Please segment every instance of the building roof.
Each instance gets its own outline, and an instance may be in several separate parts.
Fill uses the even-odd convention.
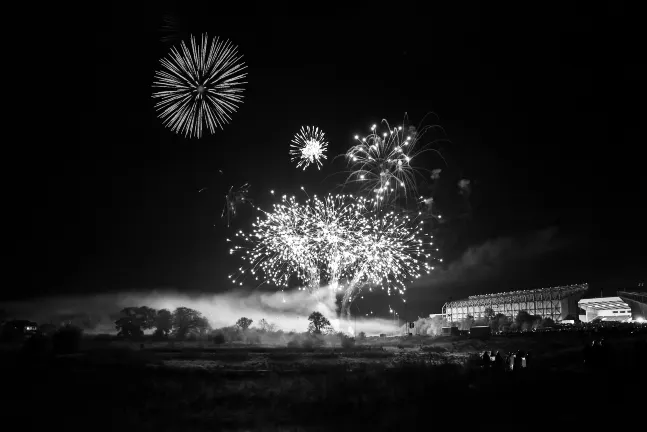
[[[528,296],[548,296],[548,299],[555,300],[585,293],[588,289],[588,283],[572,285],[526,290],[513,291],[480,295],[473,295],[465,299],[450,301],[445,304],[446,307],[460,307],[467,304],[476,305],[487,305],[489,302],[494,303],[505,301],[510,301],[510,299],[518,299],[521,301]]]
[[[630,309],[630,306],[626,303],[619,297],[607,297],[603,298],[580,299],[578,303],[578,306],[583,309],[609,310],[616,309]]]

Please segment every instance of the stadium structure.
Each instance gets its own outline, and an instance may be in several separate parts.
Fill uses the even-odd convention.
[[[585,313],[581,313],[579,318],[582,322],[605,321],[618,321],[622,322],[643,321],[647,313],[647,293],[641,292],[618,291],[618,296],[599,298],[582,299],[578,302],[579,307]]]
[[[519,312],[524,310],[531,314],[552,319],[556,322],[573,319],[578,316],[578,301],[588,290],[588,283],[572,285],[528,290],[470,296],[466,299],[448,302],[442,307],[442,312],[448,322],[452,323],[459,322],[470,316],[476,319],[485,317],[486,309],[491,309],[496,314],[502,314],[514,319]]]

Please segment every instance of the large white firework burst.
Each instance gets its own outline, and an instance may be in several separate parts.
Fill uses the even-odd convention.
[[[229,275],[234,283],[242,284],[242,279],[250,275],[264,283],[269,283],[284,289],[294,277],[303,288],[315,292],[322,282],[333,288],[344,291],[342,310],[347,312],[349,304],[359,293],[363,287],[380,287],[389,294],[404,294],[407,285],[422,274],[433,270],[434,250],[431,237],[424,234],[423,221],[408,214],[384,211],[375,199],[358,198],[351,195],[329,195],[323,199],[313,197],[300,204],[295,197],[283,196],[281,203],[274,205],[273,211],[264,213],[264,219],[258,218],[251,234],[237,233],[246,245],[233,247],[229,252],[243,251],[242,259],[248,263],[238,268],[238,275]]]
[[[288,198],[285,194],[280,203],[274,204],[273,211],[267,212],[263,211],[264,218],[257,218],[250,235],[240,231],[235,235],[241,238],[244,246],[237,245],[229,250],[232,254],[240,249],[243,253],[242,259],[249,264],[238,268],[238,275],[229,275],[234,283],[242,284],[241,280],[249,275],[262,283],[268,283],[283,288],[287,287],[292,279],[305,288],[315,292],[321,281],[337,280],[345,275],[344,270],[355,257],[351,250],[358,242],[355,237],[359,234],[356,215],[360,208],[354,198],[345,195],[329,196],[322,200],[315,196],[302,203],[298,202],[294,196]]]
[[[432,151],[440,154],[437,149],[430,148],[428,144],[423,144],[423,137],[428,130],[439,126],[426,126],[419,130],[411,126],[399,126],[391,128],[387,121],[383,120],[384,127],[381,131],[376,124],[372,125],[370,133],[366,136],[362,137],[355,135],[356,144],[347,151],[346,156],[350,169],[350,173],[346,180],[345,184],[358,183],[362,192],[373,194],[379,204],[391,203],[393,199],[400,197],[412,198],[417,196],[417,177],[422,176],[422,169],[414,165],[414,160],[427,151]]]
[[[169,56],[160,60],[162,70],[156,72],[153,87],[161,89],[153,93],[153,98],[159,99],[155,106],[165,126],[177,133],[190,137],[202,137],[204,124],[213,133],[231,120],[230,114],[234,112],[242,101],[243,81],[247,74],[242,71],[247,67],[241,62],[242,56],[237,54],[237,47],[227,40],[213,39],[209,45],[208,35],[203,34],[201,42],[197,43],[194,37],[190,37],[190,48],[182,41],[180,52],[175,46],[171,50]]]
[[[328,157],[325,154],[328,144],[325,138],[325,133],[315,126],[301,127],[300,131],[295,136],[292,141],[290,153],[292,156],[292,161],[298,160],[297,166],[299,169],[302,165],[304,170],[311,164],[315,164],[319,170],[323,161]]]

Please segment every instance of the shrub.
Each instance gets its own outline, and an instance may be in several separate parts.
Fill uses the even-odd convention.
[[[351,348],[355,346],[355,338],[349,337],[345,335],[344,334],[341,338],[341,344],[342,348]]]
[[[219,345],[223,344],[226,342],[225,335],[222,333],[217,333],[212,336],[212,340],[214,344]]]
[[[301,347],[305,349],[310,350],[314,349],[314,344],[315,346],[314,340],[310,338],[304,338],[302,342],[301,343]]]
[[[247,343],[250,344],[257,344],[255,345],[261,344],[261,336],[257,332],[249,331],[245,338]]]
[[[52,335],[52,343],[53,349],[56,354],[69,354],[78,352],[83,332],[79,327],[68,325],[60,328]]]
[[[365,332],[360,332],[358,335],[358,340],[362,341],[366,340],[366,336]]]
[[[299,341],[295,339],[292,339],[287,343],[287,347],[290,348],[296,348],[300,347]]]

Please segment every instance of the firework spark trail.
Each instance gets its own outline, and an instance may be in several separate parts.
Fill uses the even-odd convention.
[[[297,168],[303,167],[304,171],[310,164],[315,164],[319,170],[322,165],[322,160],[327,159],[326,152],[328,143],[325,138],[325,133],[315,126],[312,127],[308,126],[306,127],[301,127],[300,131],[295,136],[292,141],[290,153],[293,162],[299,160],[297,164]]]
[[[242,55],[237,55],[237,47],[227,40],[221,40],[214,38],[210,46],[207,35],[203,33],[201,43],[196,43],[195,37],[191,36],[190,49],[182,42],[180,51],[174,46],[169,56],[160,60],[162,70],[156,72],[153,87],[161,90],[153,93],[153,98],[159,99],[155,106],[164,125],[177,133],[201,138],[204,123],[212,134],[217,127],[222,129],[231,119],[230,114],[236,111],[238,104],[242,103],[243,80],[247,74],[242,72],[246,67],[241,61]]]
[[[316,291],[322,281],[332,287],[339,287],[341,281],[346,281],[341,313],[347,313],[351,302],[365,286],[379,286],[389,294],[396,293],[404,295],[408,283],[435,268],[430,265],[432,241],[424,239],[423,222],[404,213],[386,212],[375,199],[356,198],[351,195],[328,196],[324,199],[312,198],[301,204],[293,197],[283,196],[281,204],[274,204],[274,212],[264,212],[265,218],[256,222],[252,234],[237,233],[250,247],[235,246],[231,253],[239,249],[245,251],[242,259],[249,262],[248,268],[240,267],[238,277],[232,278],[235,284],[248,271],[258,280],[258,273],[263,279],[263,283],[271,283],[283,289],[287,287],[291,278],[295,277],[312,292]]]
[[[439,152],[425,144],[421,143],[424,135],[430,129],[437,128],[437,126],[425,126],[419,131],[410,126],[405,129],[401,126],[392,129],[387,121],[383,120],[387,131],[379,132],[376,124],[371,127],[371,133],[365,137],[355,136],[357,143],[345,153],[350,169],[350,173],[344,184],[360,183],[360,191],[373,194],[380,204],[389,204],[399,197],[409,198],[417,196],[416,177],[421,176],[421,169],[412,166],[413,159],[428,151]]]

